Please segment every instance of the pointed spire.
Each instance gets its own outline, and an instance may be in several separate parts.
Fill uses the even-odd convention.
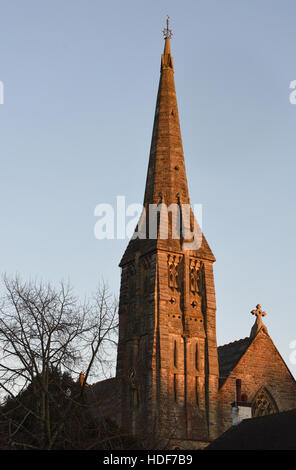
[[[189,199],[187,182],[178,109],[174,78],[173,59],[171,54],[170,41],[172,35],[167,18],[167,26],[163,31],[165,39],[164,51],[161,57],[161,72],[155,113],[148,171],[147,175],[144,205],[158,203],[160,193],[162,196],[162,202],[168,205],[178,202],[178,197],[182,203],[189,203]]]
[[[174,77],[173,59],[171,54],[170,41],[172,35],[167,16],[167,24],[163,32],[165,39],[164,49],[161,59],[161,71],[154,120],[144,200],[144,207],[146,211],[146,222],[148,218],[149,205],[165,204],[168,208],[171,204],[178,204],[182,209],[182,205],[190,205],[181,133]],[[135,251],[147,252],[156,248],[182,250],[182,241],[178,240],[151,239],[141,240],[137,239],[131,240],[121,261],[121,266],[130,260],[134,255]],[[215,260],[214,256],[209,247],[203,235],[202,244],[196,255],[211,260]],[[190,225],[192,225],[193,215],[191,210],[190,217]]]

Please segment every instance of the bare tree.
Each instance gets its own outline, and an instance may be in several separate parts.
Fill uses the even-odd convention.
[[[73,421],[69,424],[69,419],[80,415],[81,407],[85,407],[84,395],[91,377],[108,373],[114,357],[114,348],[116,344],[118,320],[117,313],[117,302],[112,298],[106,285],[101,285],[92,299],[81,304],[70,288],[62,283],[57,289],[50,285],[36,282],[24,282],[17,278],[3,277],[4,292],[0,306],[0,389],[5,396],[0,415],[1,432],[8,435],[7,443],[8,447],[47,449],[53,449],[69,429],[73,428]],[[73,380],[78,377],[81,370],[85,371],[80,384]]]

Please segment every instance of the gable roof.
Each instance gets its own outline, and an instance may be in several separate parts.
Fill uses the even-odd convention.
[[[219,347],[218,348],[219,373],[220,379],[220,387],[222,386],[232,371],[243,355],[246,351],[253,340],[249,337],[235,341]]]
[[[263,336],[268,338],[274,349],[284,365],[292,380],[296,383],[295,378],[270,337],[269,334],[264,334],[260,331],[255,337],[247,337],[218,347],[219,375],[219,388],[221,388],[250,346],[254,342],[263,334]]]

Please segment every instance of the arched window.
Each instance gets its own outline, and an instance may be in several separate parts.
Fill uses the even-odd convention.
[[[269,415],[275,413],[279,411],[275,401],[269,392],[265,388],[261,388],[257,393],[253,401],[252,406],[252,417],[256,417],[260,416]]]

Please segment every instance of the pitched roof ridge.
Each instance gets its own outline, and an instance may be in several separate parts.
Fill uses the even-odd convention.
[[[241,343],[246,342],[246,340],[251,340],[251,338],[249,337],[244,337],[246,338],[242,338],[238,340],[236,340],[232,342],[227,343],[223,345],[218,346],[218,349],[220,349],[234,345]]]

